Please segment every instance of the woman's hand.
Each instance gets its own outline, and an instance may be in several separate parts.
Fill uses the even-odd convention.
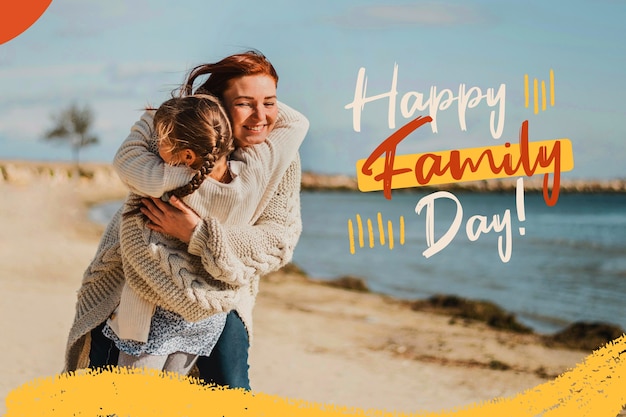
[[[143,207],[140,208],[141,212],[148,218],[147,227],[152,230],[167,234],[176,238],[185,243],[189,243],[193,232],[195,228],[201,219],[194,211],[177,197],[172,196],[168,203],[156,198],[146,198],[142,199]]]

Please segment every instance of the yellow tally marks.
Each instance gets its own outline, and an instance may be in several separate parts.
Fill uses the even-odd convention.
[[[202,386],[191,378],[149,370],[112,368],[99,372],[87,371],[34,380],[12,391],[6,398],[7,417],[26,416],[130,416],[134,417],[175,416],[247,416],[263,416],[320,417],[362,415],[372,416],[459,417],[489,416],[506,417],[576,417],[580,416],[615,417],[626,404],[626,334],[594,352],[582,363],[555,379],[510,398],[499,398],[486,402],[438,412],[420,412],[420,405],[415,403],[415,410],[397,411],[369,410],[311,403],[264,394]]]

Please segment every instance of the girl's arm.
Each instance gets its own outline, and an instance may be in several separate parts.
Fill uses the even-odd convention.
[[[154,110],[147,110],[133,126],[129,135],[121,145],[116,154],[113,161],[113,166],[123,183],[133,192],[140,195],[156,197],[160,197],[166,192],[189,183],[195,172],[186,166],[172,166],[164,162],[159,156],[156,140],[153,136],[153,129]]]
[[[238,294],[236,289],[212,278],[203,268],[199,258],[187,252],[186,245],[170,237],[158,234],[145,227],[145,220],[141,214],[121,217],[119,233],[121,258],[126,282],[136,295],[150,303],[178,313],[187,320],[194,321],[207,317],[215,313],[229,311],[235,307],[238,300]],[[139,196],[130,193],[127,204],[135,206]],[[137,311],[142,311],[142,304],[133,298]]]

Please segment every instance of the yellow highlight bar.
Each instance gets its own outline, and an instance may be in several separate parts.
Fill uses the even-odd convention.
[[[184,415],[189,417],[213,415],[228,416],[241,416],[344,417],[352,415],[423,417],[527,417],[616,416],[626,402],[624,383],[626,376],[626,334],[594,352],[582,363],[555,379],[508,398],[496,398],[491,401],[439,412],[393,413],[383,410],[363,410],[338,405],[318,404],[295,399],[282,398],[261,393],[201,386],[193,379],[149,370],[116,368],[100,372],[92,371],[76,374],[64,374],[51,378],[32,381],[10,392],[6,399],[7,412],[4,417],[39,416],[80,416],[114,415],[139,417],[170,416]],[[419,409],[420,404],[415,404],[415,409]]]
[[[517,166],[521,157],[520,144],[515,144],[495,146],[442,151],[418,154],[396,155],[393,165],[394,170],[409,169],[406,173],[393,175],[391,188],[396,189],[472,181],[550,173],[554,172],[554,161],[549,166],[543,167],[536,162],[541,155],[548,155],[542,159],[547,160],[558,145],[560,149],[559,156],[560,172],[571,171],[574,166],[572,143],[568,138],[533,142],[528,142],[527,156],[531,168],[537,165],[532,173],[525,172],[523,165]],[[383,180],[376,181],[375,177],[384,171],[385,157],[380,157],[372,165],[372,175],[366,175],[362,173],[362,168],[367,159],[358,160],[356,164],[358,187],[360,191],[365,192],[383,190]],[[469,159],[478,166],[474,173],[467,166],[459,179],[452,176],[449,169],[443,170],[449,162],[453,152],[459,152],[460,164]],[[503,170],[494,173],[487,157],[489,152],[497,167],[503,165],[503,161],[509,160],[512,169],[517,168],[513,173],[508,173]],[[432,168],[440,168],[444,172],[440,175],[434,174],[427,183],[419,183],[416,174],[416,168],[419,175],[425,177]],[[425,155],[432,155],[420,166],[415,167],[419,159]]]

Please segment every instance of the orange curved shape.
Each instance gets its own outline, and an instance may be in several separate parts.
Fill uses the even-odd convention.
[[[43,14],[52,2],[52,0],[3,0],[0,4],[0,44],[6,43],[21,34],[33,25]]]

